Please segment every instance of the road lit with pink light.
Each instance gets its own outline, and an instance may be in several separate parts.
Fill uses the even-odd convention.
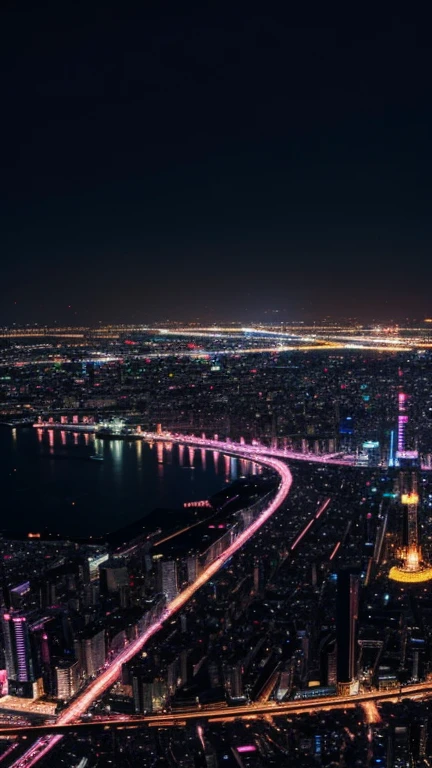
[[[210,439],[193,435],[183,435],[176,433],[165,432],[157,433],[132,430],[128,433],[131,438],[151,442],[163,442],[167,443],[178,442],[194,447],[226,453],[233,453],[247,459],[260,461],[264,457],[282,458],[289,460],[350,467],[365,466],[358,463],[358,456],[341,452],[329,453],[312,453],[308,451],[294,451],[286,448],[282,449],[267,446],[254,442],[250,445],[243,442],[237,443],[228,440]],[[97,431],[100,425],[94,424],[64,424],[56,422],[38,422],[33,425],[37,430],[57,430],[75,433],[92,433],[97,435]],[[421,468],[425,471],[432,471],[432,465],[422,463]],[[111,439],[116,439],[116,435],[112,432]]]
[[[236,538],[232,544],[200,574],[196,581],[180,593],[166,608],[160,618],[148,627],[146,631],[128,645],[111,663],[62,713],[56,721],[58,725],[67,725],[76,721],[86,712],[93,702],[115,683],[121,673],[122,665],[130,661],[159,630],[163,624],[188,602],[191,598],[261,527],[279,508],[288,495],[293,480],[287,465],[275,458],[266,456],[259,448],[232,443],[223,443],[209,440],[170,435],[165,438],[175,442],[198,444],[201,448],[222,450],[244,458],[250,459],[275,471],[280,477],[279,487],[274,498],[254,522]],[[63,736],[59,735],[48,735],[40,738],[20,757],[14,762],[12,768],[29,768],[33,766],[53,748]],[[160,439],[160,435],[145,435],[145,439]],[[13,747],[19,747],[18,741]]]
[[[235,454],[247,459],[262,462],[263,457],[281,458],[291,460],[347,466],[356,466],[357,457],[353,455],[347,455],[340,452],[334,453],[312,453],[308,451],[304,452],[275,448],[256,443],[249,444],[232,442],[228,440],[210,439],[203,437],[166,432],[158,433],[130,430],[129,435],[135,439],[140,439],[150,442],[161,441],[166,443],[175,442],[206,449]],[[38,422],[33,425],[35,429],[46,430],[56,430],[80,433],[97,433],[98,425],[92,424],[68,424],[45,422]],[[111,439],[117,439],[114,432]]]

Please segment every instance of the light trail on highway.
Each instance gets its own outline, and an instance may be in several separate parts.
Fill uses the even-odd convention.
[[[122,665],[130,661],[173,615],[188,602],[191,598],[261,527],[280,507],[288,495],[292,482],[292,475],[287,465],[276,459],[253,454],[253,460],[275,471],[280,477],[280,483],[275,497],[253,523],[235,539],[233,543],[200,574],[197,579],[170,602],[159,619],[149,626],[146,631],[128,645],[111,663],[62,713],[57,720],[58,725],[70,725],[87,711],[91,704],[113,685],[121,673]],[[30,768],[34,765],[55,746],[62,737],[58,735],[44,736],[35,743],[10,768]],[[251,458],[250,450],[242,450],[246,447],[229,443],[231,453],[244,457]],[[200,445],[206,448],[206,441],[200,439]],[[182,437],[177,437],[176,442],[186,442]],[[214,441],[207,441],[212,449]]]
[[[402,352],[430,349],[432,345],[430,333],[424,328],[380,328],[310,326],[296,325],[283,328],[249,327],[227,327],[168,328],[132,327],[97,329],[82,328],[48,329],[1,329],[0,338],[39,337],[62,337],[81,341],[80,346],[88,345],[89,339],[118,338],[120,334],[139,332],[159,335],[161,341],[171,343],[183,339],[200,339],[207,349],[175,349],[141,352],[134,357],[154,359],[171,357],[197,359],[214,354],[233,356],[253,354],[277,354],[285,352],[342,349],[373,350],[381,352]],[[59,359],[64,363],[73,362],[64,352],[62,357],[55,360],[51,356],[38,360],[21,360],[14,365],[54,365]],[[92,361],[109,362],[123,360],[124,354],[96,354]],[[10,365],[9,361],[1,360],[0,366]],[[93,358],[86,358],[86,362],[91,362]]]
[[[332,561],[337,553],[341,545],[341,541],[338,541],[335,546],[329,558],[330,561]]]
[[[290,550],[293,551],[304,537],[310,529],[316,520],[320,518],[320,517],[327,508],[330,503],[331,499],[329,497],[320,507],[316,513],[296,538],[291,546]]]
[[[97,720],[67,724],[56,723],[22,728],[10,726],[0,727],[0,736],[4,737],[16,735],[23,731],[27,734],[32,732],[49,734],[58,729],[61,733],[66,732],[83,731],[112,728],[118,730],[140,728],[144,726],[158,728],[183,727],[188,724],[207,722],[226,722],[234,720],[247,720],[270,716],[274,717],[300,715],[311,712],[329,711],[359,706],[368,712],[367,719],[377,718],[377,705],[384,702],[396,703],[405,698],[414,699],[428,699],[432,697],[432,682],[427,681],[385,691],[368,691],[353,695],[340,696],[336,695],[315,698],[301,699],[278,703],[274,701],[258,702],[231,707],[215,705],[206,709],[195,708],[194,711],[181,709],[165,714],[137,715],[128,717],[121,720],[108,717]],[[52,738],[61,739],[62,735],[58,734]],[[44,735],[41,740],[50,738]],[[18,760],[16,766],[22,765]]]

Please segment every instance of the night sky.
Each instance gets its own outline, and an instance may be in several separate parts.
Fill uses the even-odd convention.
[[[432,168],[431,32],[427,18],[361,12],[365,6],[348,3],[332,12],[327,3],[280,10],[283,4],[262,4],[260,13],[213,3],[169,5],[163,2],[123,3],[21,3],[4,1],[0,15],[1,100],[1,174],[0,243],[2,258],[0,323],[40,323],[153,322],[166,319],[213,321],[292,320],[355,315],[365,320],[431,316]]]

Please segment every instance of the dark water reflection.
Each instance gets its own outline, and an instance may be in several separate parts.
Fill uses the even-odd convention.
[[[158,444],[150,445],[142,442],[110,441],[95,439],[93,435],[51,430],[22,429],[12,430],[1,427],[0,434],[1,529],[36,531],[45,527],[54,532],[78,536],[99,535],[123,526],[150,512],[157,507],[180,507],[185,501],[205,499],[239,476],[258,469],[249,462],[232,458],[216,452],[208,452],[183,446]],[[89,460],[95,452],[103,457],[103,461]]]

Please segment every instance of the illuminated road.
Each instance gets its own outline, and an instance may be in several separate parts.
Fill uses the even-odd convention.
[[[220,345],[235,342],[236,346],[228,349],[217,349],[218,354],[230,354],[234,355],[265,352],[275,353],[295,349],[319,349],[325,347],[347,349],[377,349],[381,351],[408,351],[412,349],[426,349],[432,346],[430,333],[425,327],[415,328],[405,328],[399,327],[387,328],[377,327],[373,328],[332,326],[315,326],[293,325],[284,329],[277,327],[215,327],[157,328],[146,326],[107,326],[96,329],[86,328],[52,328],[0,329],[0,338],[41,337],[60,337],[82,340],[87,346],[89,339],[114,338],[138,331],[159,334],[162,339],[175,339],[179,337],[215,341]],[[164,353],[149,352],[142,357],[201,356],[207,353],[202,350],[187,350],[173,349]],[[274,342],[274,346],[250,348],[246,345],[240,346],[242,342],[260,341]],[[46,364],[53,364],[52,358],[46,358]]]
[[[88,351],[90,340],[118,339],[128,333],[150,333],[169,343],[178,342],[180,337],[185,341],[189,338],[193,340],[200,339],[205,348],[178,348],[177,344],[167,350],[138,352],[133,356],[139,359],[184,358],[198,359],[207,358],[215,353],[219,356],[235,356],[257,354],[277,354],[293,351],[307,351],[341,349],[362,350],[371,350],[383,352],[406,352],[412,350],[424,351],[432,347],[431,331],[424,326],[416,329],[399,327],[387,328],[377,327],[373,328],[330,326],[314,326],[294,325],[284,329],[276,327],[232,327],[166,328],[134,327],[66,328],[52,328],[0,329],[0,338],[41,337],[63,337],[66,341],[72,339]],[[61,354],[47,356],[38,360],[11,361],[15,367],[73,362],[64,348]],[[123,360],[122,349],[110,355],[94,352],[91,357],[82,356],[85,362],[106,363]],[[0,367],[10,366],[11,360],[0,360]],[[431,319],[424,321],[430,323]]]
[[[368,714],[366,719],[375,722],[379,721],[376,705],[382,702],[394,702],[406,698],[432,698],[432,681],[407,686],[389,691],[377,691],[361,693],[353,696],[332,696],[303,700],[292,700],[278,704],[274,701],[259,702],[235,707],[228,707],[224,704],[201,709],[196,708],[180,710],[167,714],[124,716],[120,718],[106,717],[91,721],[66,724],[59,722],[38,726],[18,727],[8,726],[0,727],[0,737],[24,734],[48,734],[42,737],[46,742],[50,734],[60,733],[51,739],[61,739],[61,734],[70,732],[96,730],[101,728],[118,730],[148,727],[174,727],[197,723],[212,722],[225,722],[236,719],[249,720],[265,716],[286,716],[301,715],[307,712],[327,711],[356,706],[361,706]],[[15,764],[21,766],[21,760]],[[27,762],[22,764],[33,765]]]
[[[161,433],[141,432],[135,432],[131,431],[130,434],[133,439],[141,439],[147,442],[164,442],[168,443],[177,442],[201,448],[239,455],[244,458],[261,461],[263,457],[272,457],[295,461],[310,462],[318,464],[353,467],[364,466],[357,463],[357,457],[353,455],[347,455],[340,452],[335,453],[319,454],[273,448],[259,444],[238,443],[230,441],[213,440],[192,435],[183,435],[176,433],[165,432]],[[97,429],[97,425],[79,424],[65,424],[42,422],[33,424],[34,428],[48,430],[60,430],[72,432],[95,433]],[[425,471],[430,471],[432,467],[422,464],[421,468]],[[114,432],[111,439],[115,439]]]
[[[271,448],[263,445],[255,444],[251,445],[235,443],[230,441],[210,440],[206,438],[202,438],[192,435],[182,435],[166,433],[160,435],[153,433],[143,433],[144,440],[151,440],[178,441],[195,446],[220,451],[224,453],[241,453],[243,458],[247,458],[260,457],[272,456],[272,457],[321,463],[349,466],[355,466],[355,457],[345,458],[339,453],[333,454],[317,454],[307,453]]]
[[[243,458],[261,461],[263,457],[269,456],[289,460],[297,460],[322,464],[330,464],[346,466],[356,466],[356,456],[345,456],[340,453],[319,454],[271,448],[265,445],[240,443],[202,438],[192,435],[184,435],[166,432],[162,433],[140,432],[129,432],[133,438],[140,438],[148,442],[162,441],[168,443],[177,442],[201,448],[239,455]],[[32,425],[37,429],[96,433],[97,425],[81,424],[65,424],[42,422]],[[111,436],[115,439],[115,433]]]
[[[290,548],[290,551],[293,551],[301,541],[308,531],[312,526],[316,520],[320,518],[323,513],[327,508],[332,500],[329,497],[320,507],[316,513],[307,524],[304,529],[300,532],[294,541]]]
[[[121,673],[122,665],[131,660],[143,647],[152,636],[157,633],[164,623],[189,601],[192,596],[243,546],[275,512],[285,500],[291,487],[292,477],[288,467],[276,459],[252,453],[249,447],[230,444],[230,452],[248,458],[270,468],[280,475],[280,481],[278,490],[274,498],[260,515],[246,530],[241,533],[229,547],[200,574],[196,581],[184,590],[167,606],[159,620],[155,621],[145,632],[132,642],[115,658],[107,669],[95,680],[62,712],[57,721],[57,725],[68,725],[79,719],[81,715],[87,711],[91,704],[113,685]],[[20,758],[12,765],[16,768],[29,768],[34,765],[57,743],[61,735],[43,736]],[[200,440],[200,446],[213,448],[213,441]],[[180,436],[175,439],[179,442],[190,442]],[[174,440],[172,435],[169,440]]]

